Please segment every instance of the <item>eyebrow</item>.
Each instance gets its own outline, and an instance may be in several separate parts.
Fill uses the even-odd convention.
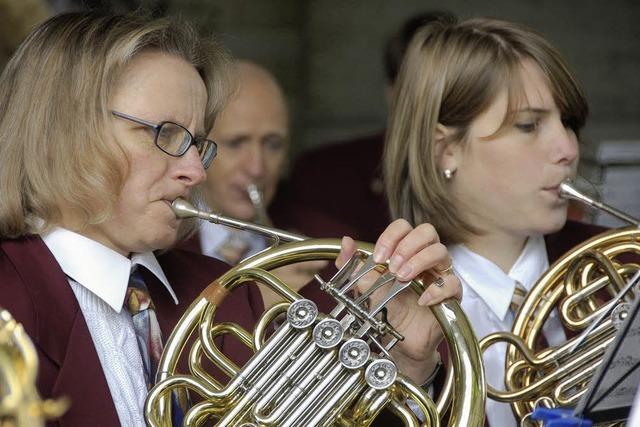
[[[533,108],[530,107],[521,109],[515,111],[515,113],[529,113],[544,114],[548,114],[552,111],[550,109],[542,108]]]
[[[181,120],[179,120],[175,114],[169,114],[159,119],[156,123],[167,122],[171,122],[179,125],[190,131],[187,124]],[[196,130],[192,133],[194,137],[205,137],[207,136],[206,132],[203,127]]]
[[[243,142],[252,139],[252,135],[248,133],[241,133],[243,134],[238,134],[228,137],[223,137],[218,138],[222,141],[228,141]],[[288,138],[284,134],[277,132],[271,132],[262,136],[260,139],[261,141],[276,138],[285,140]]]
[[[264,135],[262,139],[271,139],[275,138],[282,139],[287,139],[286,135],[284,133],[276,132],[269,132],[268,134]]]

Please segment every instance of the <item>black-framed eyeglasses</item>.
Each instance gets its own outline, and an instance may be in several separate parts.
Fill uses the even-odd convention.
[[[174,157],[179,157],[184,155],[192,145],[195,145],[203,166],[206,170],[210,165],[217,153],[217,144],[213,141],[209,139],[198,137],[194,137],[186,128],[179,124],[169,121],[165,121],[158,123],[154,123],[119,112],[115,111],[110,111],[114,116],[146,126],[154,130],[154,144],[161,150],[167,154]]]

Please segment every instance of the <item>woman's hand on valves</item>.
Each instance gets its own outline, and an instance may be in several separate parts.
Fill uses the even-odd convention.
[[[439,358],[437,347],[443,336],[439,324],[428,306],[437,304],[448,298],[461,299],[462,291],[460,280],[452,273],[451,261],[447,248],[441,243],[434,227],[429,224],[421,224],[414,228],[406,220],[400,219],[391,223],[378,238],[373,254],[375,261],[380,264],[388,263],[388,268],[401,282],[421,278],[426,288],[419,299],[409,287],[387,303],[387,320],[405,339],[396,345],[391,353],[400,371],[418,384],[422,384],[430,377],[437,365]],[[356,242],[348,237],[343,237],[340,256],[335,260],[338,267],[344,265],[356,251]],[[370,307],[382,300],[388,291],[388,285],[377,290],[371,297]],[[376,277],[367,277],[358,284],[358,291],[363,292],[373,283]]]

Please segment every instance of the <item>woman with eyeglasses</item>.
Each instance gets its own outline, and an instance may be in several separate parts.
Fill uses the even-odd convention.
[[[175,198],[193,199],[208,167],[215,168],[216,143],[205,138],[233,86],[226,54],[215,43],[198,38],[187,24],[165,20],[155,21],[137,17],[78,13],[56,16],[36,28],[22,44],[0,77],[0,304],[22,323],[37,348],[40,363],[37,384],[42,397],[68,396],[72,405],[59,422],[67,426],[143,426],[143,404],[148,389],[152,384],[163,343],[183,311],[205,286],[228,269],[224,264],[206,257],[170,249],[190,226],[176,217],[170,206]],[[442,336],[428,305],[459,294],[459,280],[447,274],[437,287],[428,287],[420,302],[389,305],[388,318],[410,339],[393,349],[401,371],[420,383],[431,376],[437,363],[436,347]],[[408,280],[429,269],[447,270],[450,258],[431,227],[413,228],[405,221],[396,221],[379,237],[375,253],[377,261],[391,260],[391,271]],[[263,307],[258,289],[244,288],[228,297],[216,317],[236,322],[249,331]],[[250,352],[234,340],[222,342],[222,350],[237,363],[245,363]],[[353,240],[344,238],[341,263],[356,249]]]
[[[387,192],[394,217],[407,219],[411,224],[432,223],[451,253],[455,274],[463,281],[462,305],[479,339],[493,332],[510,331],[516,312],[526,293],[552,262],[573,246],[601,230],[597,227],[571,222],[567,223],[567,201],[559,197],[559,186],[564,180],[575,177],[579,154],[578,134],[588,115],[588,105],[582,90],[558,51],[538,33],[518,24],[492,19],[474,19],[459,23],[436,23],[423,28],[413,39],[401,71],[388,134],[384,165]],[[487,381],[495,388],[504,390],[505,344],[489,347],[483,356]],[[486,412],[490,426],[518,426],[509,404],[487,399]],[[548,343],[556,346],[567,338],[555,312],[543,329]]]

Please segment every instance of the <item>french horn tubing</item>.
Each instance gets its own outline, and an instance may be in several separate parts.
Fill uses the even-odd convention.
[[[159,365],[157,383],[149,393],[145,407],[145,416],[149,426],[168,426],[171,422],[171,396],[174,391],[187,389],[201,399],[186,412],[183,425],[193,426],[205,423],[221,426],[369,426],[383,409],[387,408],[409,426],[440,425],[440,416],[448,407],[450,426],[482,426],[484,421],[484,375],[478,346],[472,330],[457,301],[450,299],[431,308],[442,328],[449,347],[448,384],[435,403],[420,386],[399,372],[388,352],[392,345],[403,337],[379,315],[385,301],[374,307],[366,307],[364,295],[355,299],[348,292],[362,275],[374,269],[383,273],[371,287],[390,286],[389,297],[408,286],[420,295],[425,287],[420,281],[400,282],[371,260],[372,245],[360,243],[356,255],[327,282],[322,281],[322,288],[335,298],[337,305],[330,314],[318,313],[313,303],[289,288],[268,271],[288,264],[305,261],[334,259],[340,251],[340,241],[335,239],[307,239],[303,236],[200,211],[181,199],[172,205],[179,218],[195,217],[216,223],[259,233],[287,243],[268,249],[245,260],[209,285],[187,310],[168,339]],[[264,283],[286,300],[267,310],[251,332],[231,322],[216,323],[215,315],[224,298],[233,288],[252,282]],[[232,334],[255,353],[244,366],[237,366],[216,347],[214,338],[223,334]],[[225,383],[217,380],[203,368],[202,359],[208,359],[230,379]],[[189,372],[179,372],[177,366],[179,358],[189,358]],[[420,421],[410,406],[418,408],[425,418]],[[270,334],[270,325],[277,318],[279,327]]]
[[[42,400],[36,388],[36,379],[38,368],[37,352],[28,336],[21,325],[13,318],[9,312],[0,307],[0,427],[39,427],[44,426],[44,420],[57,418],[63,414],[69,406],[68,399],[48,400]]]
[[[531,289],[517,314],[511,332],[492,333],[480,341],[481,352],[500,341],[508,344],[505,365],[505,391],[499,391],[487,384],[487,396],[498,401],[511,403],[515,415],[524,424],[537,404],[546,407],[574,407],[586,391],[590,380],[601,363],[605,352],[614,339],[617,329],[625,317],[638,290],[634,275],[640,270],[640,265],[635,263],[640,257],[640,232],[638,220],[612,207],[591,198],[577,190],[570,181],[560,185],[560,197],[575,200],[613,215],[632,225],[626,228],[609,230],[577,246],[556,261]],[[558,311],[561,324],[577,336],[556,347],[542,347],[542,327],[554,309]]]

